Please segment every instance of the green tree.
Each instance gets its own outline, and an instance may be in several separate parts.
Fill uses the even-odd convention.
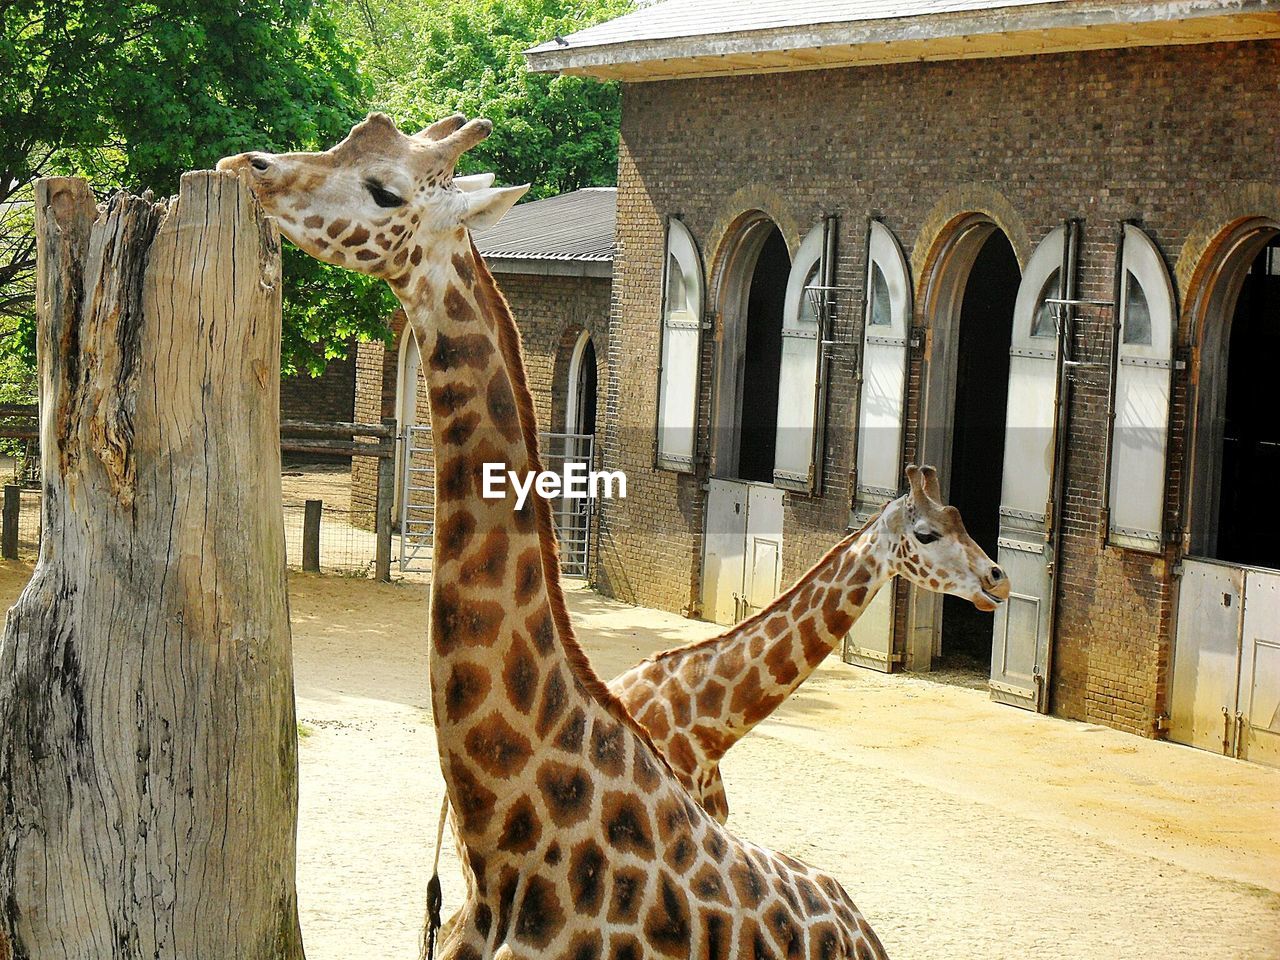
[[[555,77],[527,72],[523,50],[627,12],[631,0],[418,0],[335,0],[335,15],[358,49],[362,68],[374,84],[374,103],[410,130],[454,111],[494,120],[494,135],[464,156],[460,172],[493,171],[502,183],[532,183],[531,197],[544,197],[591,185],[615,184],[621,96],[617,85],[578,77]]]
[[[0,183],[0,310],[24,319],[9,351],[29,354],[33,341],[30,314],[34,245],[30,228],[31,185],[36,177],[56,173],[83,174],[103,196],[118,188],[173,193],[182,170],[210,167],[222,156],[248,149],[284,150],[321,148],[335,142],[364,111],[365,84],[355,59],[324,5],[303,0],[12,0],[0,12]],[[384,318],[393,303],[382,289],[288,249],[285,259],[284,369],[321,370],[327,358],[344,354],[351,336],[384,336]]]

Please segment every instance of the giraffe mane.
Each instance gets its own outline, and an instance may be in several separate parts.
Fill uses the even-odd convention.
[[[671,771],[669,762],[653,743],[652,738],[599,677],[576,638],[565,600],[559,574],[560,567],[559,552],[549,505],[543,497],[533,496],[532,500],[536,521],[543,568],[543,579],[553,620],[573,676],[611,715],[635,732],[667,771]],[[524,368],[521,336],[505,296],[498,287],[475,243],[471,240],[472,255],[476,265],[477,283],[497,323],[499,345],[510,377],[524,443],[528,452],[531,471],[542,471],[542,466],[538,444],[536,415]]]
[[[849,544],[857,540],[874,524],[880,519],[888,505],[888,503],[874,514],[857,530],[838,541],[790,587],[776,599],[755,614],[720,634],[688,644],[667,649],[653,654],[642,662],[658,662],[675,656],[698,651],[722,643],[728,638],[752,629],[759,623],[773,615],[777,606],[786,606],[793,596],[810,582],[819,570],[838,552],[846,549]]]

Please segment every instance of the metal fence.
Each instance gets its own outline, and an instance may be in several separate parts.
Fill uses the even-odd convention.
[[[563,495],[549,500],[559,544],[562,575],[575,578],[589,578],[593,559],[593,532],[597,506],[596,491],[586,482],[594,464],[594,435],[544,432],[538,435],[544,470],[560,474],[562,491],[572,491],[574,495]],[[419,425],[407,428],[401,436],[399,503],[400,568],[402,572],[427,571],[431,569],[435,516],[435,468],[430,426]]]
[[[377,510],[353,509],[348,505],[349,486],[338,487],[331,482],[308,519],[307,501],[313,488],[307,487],[307,496],[285,494],[283,505],[286,561],[290,568],[319,570],[354,576],[368,576],[375,571],[378,558]],[[594,560],[597,505],[596,493],[585,480],[594,468],[594,436],[589,434],[541,433],[540,442],[545,469],[560,474],[562,491],[576,485],[575,495],[552,498],[550,505],[560,548],[562,574],[569,577],[589,578]],[[391,555],[398,553],[400,572],[430,572],[435,522],[435,469],[430,426],[413,426],[398,438],[400,469],[396,490],[399,500],[398,527],[391,537]],[[39,487],[19,486],[8,470],[0,481],[7,485],[10,502],[0,526],[0,542],[5,555],[34,560],[39,549],[41,493]]]
[[[291,569],[304,569],[307,540],[314,540],[318,570],[353,576],[371,576],[375,569],[377,554],[377,535],[374,529],[376,511],[353,509],[320,501],[318,523],[308,531],[306,502],[292,501],[283,503],[286,562]]]
[[[41,492],[39,488],[32,488],[6,483],[3,489],[3,497],[0,501],[0,559],[27,559],[34,560],[39,550],[41,535]]]

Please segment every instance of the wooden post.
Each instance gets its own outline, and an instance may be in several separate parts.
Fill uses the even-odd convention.
[[[16,485],[5,485],[3,491],[3,507],[0,511],[0,559],[18,559],[18,529],[20,517],[20,488]]]
[[[375,529],[376,533],[376,558],[375,571],[376,579],[383,582],[390,582],[391,576],[392,509],[393,504],[395,478],[394,474],[395,456],[379,456],[377,468],[376,513]],[[397,422],[394,418],[384,418],[382,422],[394,432]]]
[[[302,542],[302,570],[309,572],[320,572],[320,530],[323,506],[323,501],[310,499],[305,501],[305,506]]]
[[[41,180],[36,186],[38,348],[42,410],[44,549],[31,581],[8,616],[0,647],[0,937],[0,957],[301,959],[294,875],[297,810],[297,749],[281,506],[278,413],[280,306],[279,234],[236,175],[203,172],[184,175],[178,199],[160,203],[121,194],[99,208],[84,180]]]

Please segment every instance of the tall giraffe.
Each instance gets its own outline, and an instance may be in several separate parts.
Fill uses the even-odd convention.
[[[459,190],[451,180],[457,158],[491,131],[490,122],[450,117],[413,136],[403,135],[384,115],[374,113],[326,153],[243,154],[220,161],[219,169],[241,172],[288,239],[316,257],[386,279],[397,293],[422,346],[437,459],[437,530],[430,618],[430,682],[439,753],[467,880],[467,900],[440,944],[442,958],[560,957],[638,960],[643,957],[883,958],[878,939],[834,877],[734,837],[699,806],[654,752],[647,736],[594,673],[573,636],[562,593],[549,505],[539,497],[515,511],[514,496],[482,498],[483,463],[499,463],[519,473],[539,469],[535,424],[516,325],[467,231],[496,222],[526,188]]]
[[[729,815],[719,764],[724,754],[803,683],[854,624],[880,588],[897,574],[926,589],[965,597],[981,610],[991,611],[1010,596],[1008,578],[969,536],[955,506],[943,506],[935,468],[908,466],[909,492],[891,503],[860,530],[843,539],[786,592],[754,616],[715,638],[659,653],[611,680],[608,688],[636,718],[689,792],[722,824]]]

